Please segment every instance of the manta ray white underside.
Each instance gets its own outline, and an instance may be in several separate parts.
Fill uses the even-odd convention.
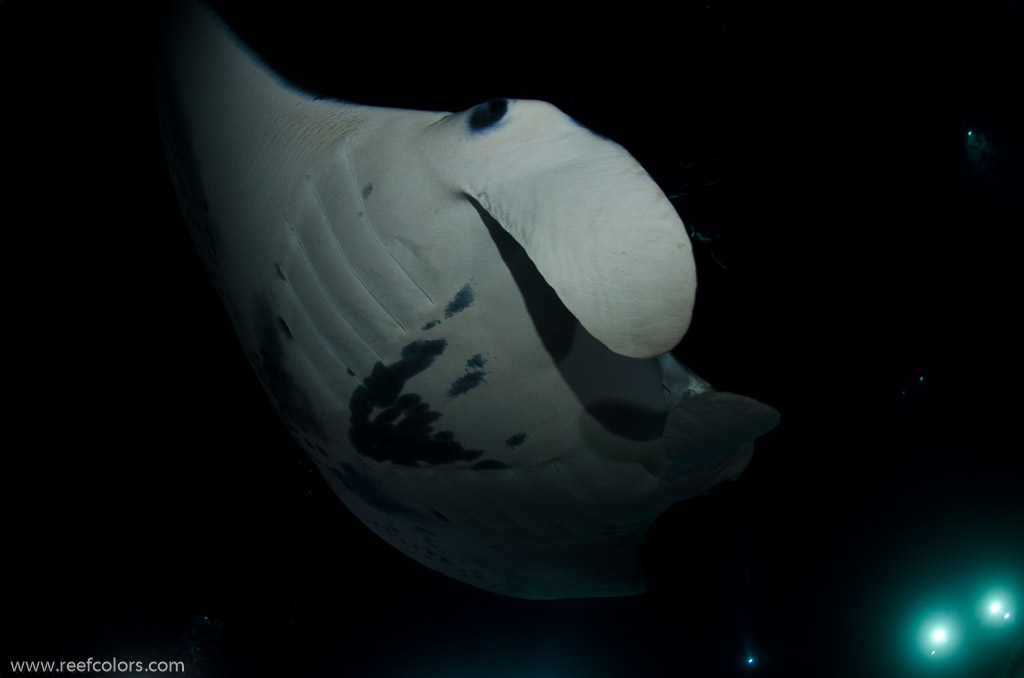
[[[738,476],[750,461],[753,439],[774,428],[777,411],[744,396],[715,391],[669,354],[688,328],[697,284],[687,232],[670,202],[639,164],[620,146],[588,131],[548,103],[497,99],[458,114],[377,108],[315,98],[284,83],[244,46],[218,17],[202,5],[183,2],[167,18],[158,59],[157,86],[162,131],[173,181],[194,241],[253,367],[284,422],[352,512],[388,543],[430,568],[486,590],[527,598],[627,595],[645,590],[640,546],[648,525],[669,506]]]

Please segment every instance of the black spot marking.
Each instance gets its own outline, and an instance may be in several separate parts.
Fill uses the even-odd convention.
[[[472,466],[472,470],[500,470],[509,468],[507,464],[496,460],[483,460],[478,462]]]
[[[508,438],[505,442],[506,449],[511,449],[517,447],[525,442],[527,437],[525,433],[518,433]]]
[[[467,283],[458,291],[453,299],[446,306],[444,314],[445,318],[450,318],[454,315],[465,310],[473,304],[474,300],[474,294],[471,286]]]
[[[472,371],[456,379],[451,385],[446,393],[446,397],[453,398],[466,393],[484,382],[485,371]]]
[[[445,339],[412,342],[402,349],[402,359],[388,366],[380,362],[374,365],[372,372],[354,392],[349,405],[351,410],[349,437],[358,452],[377,461],[389,461],[399,465],[442,464],[474,460],[483,455],[483,450],[467,450],[460,445],[451,431],[433,432],[432,424],[442,416],[434,410],[416,393],[402,393],[405,383],[414,376],[427,369],[446,348]],[[372,412],[379,409],[380,413],[371,419]]]
[[[436,533],[428,529],[421,526],[414,526],[415,530],[424,534],[428,535],[432,537],[436,536]]]
[[[373,190],[373,186],[372,182],[366,184],[363,188],[361,192],[362,197],[363,201],[369,197]]]
[[[351,368],[346,368],[346,371],[349,376],[355,376],[355,374]]]
[[[476,354],[466,361],[466,365],[467,369],[480,368],[484,366],[486,362],[480,354]]]
[[[435,327],[440,324],[440,320],[432,320],[424,325],[421,329],[423,331],[429,330]]]
[[[348,489],[370,506],[390,515],[411,518],[421,518],[420,514],[410,507],[396,500],[385,490],[383,486],[370,475],[361,472],[351,465],[342,462],[339,467],[330,467],[330,473],[340,480]],[[387,523],[386,530],[389,534],[397,531],[393,524]]]
[[[434,515],[441,520],[445,522],[450,522],[450,521],[445,515],[440,512],[436,510],[433,510]]]
[[[285,320],[281,316],[277,316],[277,319],[282,330],[285,332],[289,339],[294,339],[294,336],[289,326]]]
[[[468,126],[471,132],[478,133],[494,126],[505,116],[508,108],[508,103],[507,99],[494,99],[478,105],[471,111],[468,121]]]
[[[279,263],[275,263],[274,265],[277,273],[282,280],[287,282],[288,280]]]

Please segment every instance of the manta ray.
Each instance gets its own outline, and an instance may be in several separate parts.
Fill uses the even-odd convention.
[[[646,590],[641,545],[649,525],[671,505],[735,479],[750,462],[754,439],[777,426],[779,412],[749,397],[716,391],[670,354],[689,327],[696,291],[696,270],[686,229],[671,202],[626,149],[582,126],[549,103],[496,98],[459,113],[380,108],[316,97],[289,84],[264,64],[211,9],[193,1],[175,5],[162,26],[156,66],[158,112],[168,164],[186,225],[246,355],[281,419],[351,512],[386,542],[429,568],[490,592],[532,599],[632,595]]]

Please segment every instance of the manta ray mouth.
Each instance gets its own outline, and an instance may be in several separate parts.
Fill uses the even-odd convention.
[[[589,413],[610,433],[634,441],[648,441],[662,437],[668,408],[661,382],[666,379],[674,379],[671,389],[691,389],[695,383],[688,372],[677,370],[673,375],[662,375],[657,360],[631,358],[613,352],[585,329],[543,277],[523,247],[474,199],[469,198],[487,229],[522,295],[536,331],[563,378]],[[700,380],[704,388],[711,387]]]

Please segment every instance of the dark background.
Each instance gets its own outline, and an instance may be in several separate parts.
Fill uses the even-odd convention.
[[[1020,255],[1022,207],[1020,68],[1024,61],[1024,12],[1011,2],[940,2],[919,13],[880,5],[699,2],[659,10],[633,3],[556,19],[554,6],[319,7],[305,0],[260,9],[219,2],[226,17],[270,64],[312,91],[376,105],[459,111],[492,97],[543,98],[632,151],[670,196],[694,236],[699,286],[694,322],[676,354],[718,388],[753,396],[781,410],[781,426],[759,441],[753,463],[738,483],[712,496],[678,504],[653,526],[646,544],[651,590],[641,597],[537,602],[498,597],[435,574],[387,546],[349,514],[278,422],[238,346],[192,249],[162,157],[152,96],[150,35],[160,13],[144,5],[5,1],[1,6],[6,428],[1,474],[0,675],[11,675],[7,659],[185,659],[189,676],[575,677],[716,675],[857,676],[994,676],[1006,666],[1022,626],[986,631],[974,620],[974,605],[990,585],[1008,587],[1024,607],[1024,463],[1021,458]],[[913,636],[936,609],[956,612],[964,630],[958,653],[943,662],[926,660]]]

